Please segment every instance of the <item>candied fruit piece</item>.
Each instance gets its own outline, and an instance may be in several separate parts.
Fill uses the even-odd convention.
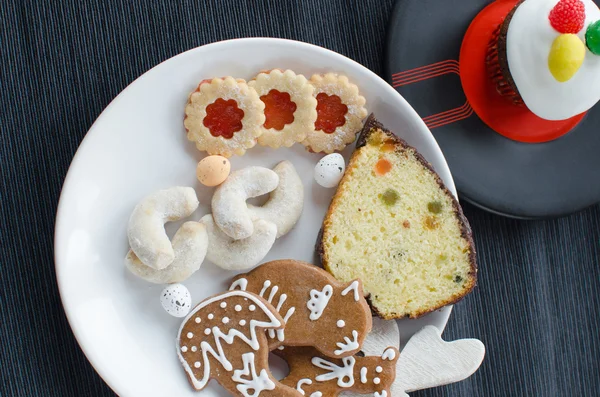
[[[437,229],[440,226],[438,220],[433,216],[427,216],[424,221],[424,225],[426,229],[431,230]]]
[[[404,228],[410,228],[410,221],[408,220],[404,220],[402,224]]]
[[[376,164],[375,163],[374,171],[377,176],[382,176],[388,173],[392,168],[392,163],[388,160],[384,158],[380,158]]]
[[[434,202],[429,202],[427,205],[428,211],[435,214],[438,214],[442,212],[442,203],[438,201],[432,201]]]
[[[387,189],[380,197],[384,204],[388,206],[392,206],[395,205],[399,198],[399,194],[396,190],[392,189]]]
[[[315,129],[330,134],[335,132],[336,128],[343,126],[346,121],[345,116],[348,111],[348,107],[342,103],[340,98],[336,95],[332,95],[330,96],[325,93],[319,93],[316,98],[317,100],[317,119],[315,123]]]
[[[589,50],[595,55],[600,55],[600,20],[599,20],[589,25],[587,29],[585,34],[586,44]]]
[[[261,101],[265,104],[264,115],[265,113],[265,120],[264,127],[268,129],[272,128],[280,131],[284,128],[286,124],[291,124],[294,120],[294,113],[298,106],[292,101],[289,93],[271,89],[269,93],[260,97]]]
[[[234,99],[226,100],[219,98],[216,101],[206,107],[206,115],[203,121],[204,126],[208,128],[212,136],[217,137],[221,136],[226,139],[231,139],[235,133],[243,129],[242,120],[244,116],[244,111],[238,107],[237,103]]]

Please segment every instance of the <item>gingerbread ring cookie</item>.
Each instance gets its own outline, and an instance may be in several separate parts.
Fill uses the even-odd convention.
[[[252,166],[233,172],[216,190],[212,199],[212,208],[214,221],[225,234],[236,240],[245,239],[251,236],[254,231],[253,222],[246,203],[246,199],[269,193],[276,189],[279,183],[279,176],[273,171],[263,167]]]
[[[175,255],[173,248],[164,228],[165,222],[176,221],[188,217],[197,209],[199,202],[193,188],[187,187],[175,187],[158,191],[144,198],[134,209],[130,217],[128,227],[128,238],[131,249],[143,264],[157,270],[164,269],[173,262]]]
[[[206,226],[208,237],[208,248],[206,258],[221,268],[228,270],[243,270],[251,268],[260,262],[268,253],[276,240],[277,228],[275,224],[264,220],[260,220],[254,221],[253,226],[254,232],[250,237],[239,240],[234,240],[222,232],[214,223],[213,216],[209,214],[203,217],[200,221]]]
[[[297,390],[279,383],[270,373],[268,363],[269,350],[265,330],[282,329],[283,320],[275,308],[256,295],[243,291],[230,291],[207,299],[193,309],[183,322],[177,335],[177,354],[192,385],[195,390],[202,390],[211,378],[215,380],[234,396],[253,397],[260,396],[299,397]]]
[[[196,143],[198,150],[207,152],[212,155],[220,155],[230,158],[233,154],[241,156],[246,150],[255,146],[257,139],[262,133],[262,126],[265,122],[264,109],[264,104],[259,98],[255,90],[249,87],[244,80],[225,77],[224,79],[218,78],[201,82],[196,90],[190,96],[185,109],[184,125],[186,129],[188,139]]]
[[[189,221],[183,224],[176,233],[173,238],[171,243],[174,251],[174,260],[170,265],[160,271],[145,265],[136,255],[132,250],[129,251],[125,260],[126,267],[135,275],[147,281],[158,284],[165,284],[181,282],[188,278],[199,269],[203,262],[207,252],[208,242],[208,237],[205,226],[201,223]]]
[[[265,105],[264,111],[265,117],[265,122],[262,127],[262,135],[257,139],[260,145],[276,148],[283,146],[288,148],[297,142],[301,142],[306,138],[308,131],[314,130],[314,124],[317,118],[317,101],[313,95],[314,88],[303,75],[297,75],[291,70],[281,71],[277,68],[268,72],[262,72],[247,84],[256,90],[261,100]]]
[[[248,204],[248,210],[252,219],[263,219],[273,223],[277,226],[277,238],[286,234],[294,227],[301,215],[303,209],[304,199],[304,189],[301,179],[292,163],[288,161],[282,161],[273,170],[279,177],[279,183],[276,189],[270,193],[270,197],[263,206],[258,207]]]
[[[320,268],[308,263],[294,260],[279,260],[266,263],[245,274],[241,274],[234,278],[231,288],[245,290],[258,294],[274,305],[287,324],[285,330],[270,330],[269,334],[271,350],[281,346],[313,346],[327,357],[348,357],[358,352],[372,326],[372,317],[370,309],[363,295],[362,285],[359,280],[344,284],[338,281],[327,272]]]
[[[396,376],[397,362],[400,352],[394,347],[388,347],[382,355],[372,356],[353,356],[342,358],[331,358],[324,356],[312,347],[286,347],[282,350],[276,350],[275,354],[285,359],[290,368],[289,375],[282,380],[283,384],[294,387],[302,394],[306,396],[337,397],[341,392],[364,395],[368,393],[376,397],[392,397],[391,389]]]
[[[331,73],[323,75],[313,75],[310,80],[315,88],[315,96],[317,100],[317,118],[314,131],[310,132],[303,143],[310,150],[317,153],[319,152],[330,153],[341,150],[354,141],[357,133],[362,127],[362,120],[368,115],[365,107],[366,99],[359,94],[358,87],[354,84],[350,83],[347,77]]]

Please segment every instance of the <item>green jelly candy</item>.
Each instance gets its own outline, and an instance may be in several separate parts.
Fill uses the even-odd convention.
[[[600,56],[600,20],[589,25],[587,29],[585,37],[587,46],[590,51],[594,54]]]
[[[390,206],[391,206],[395,205],[399,198],[399,193],[396,191],[392,189],[387,189],[381,196],[381,200],[383,201],[385,205]]]

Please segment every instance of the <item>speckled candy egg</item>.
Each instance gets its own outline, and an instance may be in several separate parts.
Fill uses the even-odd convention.
[[[204,185],[211,187],[219,185],[226,180],[230,172],[230,161],[224,157],[216,155],[212,155],[204,158],[198,164],[196,172],[198,180]]]
[[[175,317],[184,317],[189,313],[191,306],[191,296],[188,289],[182,284],[177,283],[166,286],[161,293],[160,300],[162,306],[167,313]]]
[[[333,153],[322,158],[315,167],[314,173],[314,177],[317,183],[322,186],[328,188],[332,188],[338,185],[345,171],[345,161],[341,154]]]

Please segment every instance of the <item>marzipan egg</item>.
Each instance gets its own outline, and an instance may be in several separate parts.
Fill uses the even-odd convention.
[[[314,173],[314,177],[317,183],[322,186],[328,188],[332,188],[338,185],[343,176],[345,169],[345,160],[339,153],[333,153],[322,158],[315,167]]]
[[[229,160],[223,156],[213,155],[203,158],[198,164],[196,172],[198,180],[204,185],[211,187],[219,185],[225,181],[229,175],[231,166]]]
[[[171,284],[164,288],[161,293],[160,300],[162,306],[167,313],[175,317],[185,317],[189,312],[191,308],[191,296],[188,289],[182,284],[177,283],[175,284]]]

